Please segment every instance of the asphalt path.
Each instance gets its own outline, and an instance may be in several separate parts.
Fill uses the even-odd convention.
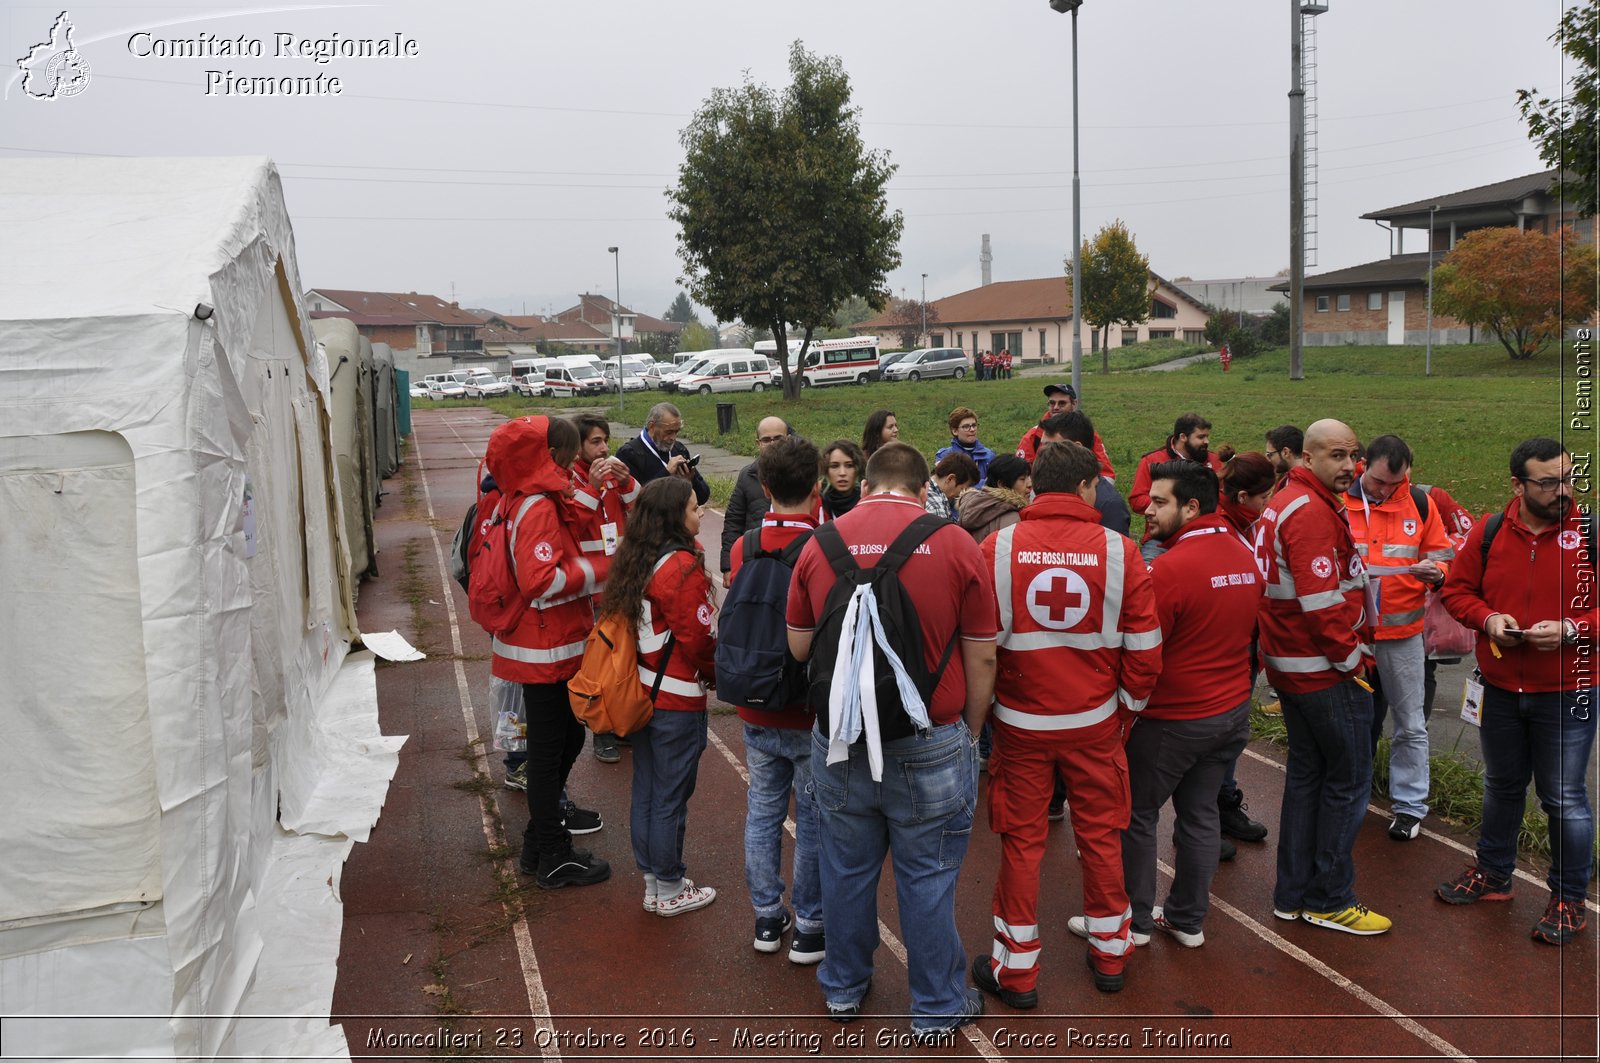
[[[1163,935],[1135,953],[1120,994],[1095,992],[1084,965],[1085,943],[1066,932],[1067,918],[1080,910],[1081,882],[1068,825],[1054,825],[1043,871],[1041,1007],[1017,1013],[990,999],[988,1015],[941,1046],[913,1049],[907,1040],[909,996],[891,872],[880,889],[878,970],[862,1021],[845,1027],[826,1021],[814,971],[752,950],[753,916],[743,878],[744,755],[741,724],[729,708],[716,705],[689,817],[686,852],[691,877],[720,891],[715,905],[671,920],[645,913],[627,838],[630,753],[611,766],[583,753],[570,778],[573,798],[603,813],[605,828],[579,842],[612,862],[613,878],[598,886],[543,892],[515,870],[526,807],[522,795],[503,788],[499,754],[486,749],[491,726],[487,638],[467,619],[464,596],[444,572],[444,551],[471,497],[478,459],[497,417],[485,409],[415,410],[412,446],[377,515],[383,577],[363,585],[359,609],[363,630],[399,629],[429,655],[424,662],[382,665],[377,676],[383,730],[410,736],[371,841],[355,847],[340,884],[346,915],[333,1010],[357,1059],[476,1055],[490,1058],[725,1059],[958,1056],[991,1059],[1593,1059],[1600,1002],[1595,928],[1563,950],[1537,945],[1527,936],[1547,900],[1542,868],[1521,869],[1512,902],[1453,909],[1434,900],[1430,890],[1469,862],[1473,838],[1433,820],[1413,843],[1387,839],[1385,809],[1373,806],[1355,848],[1361,899],[1396,922],[1390,935],[1364,939],[1271,916],[1271,896],[1282,752],[1254,743],[1238,767],[1253,813],[1273,834],[1218,870],[1202,949],[1185,949]],[[980,813],[958,888],[957,917],[969,953],[988,952],[999,843]],[[721,522],[708,513],[701,538],[714,544]],[[1173,854],[1162,846],[1164,877]]]

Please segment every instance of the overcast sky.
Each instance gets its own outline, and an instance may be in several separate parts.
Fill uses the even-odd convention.
[[[74,42],[91,69],[90,85],[75,97],[39,102],[21,92],[14,60],[47,37],[60,5],[7,4],[0,18],[9,65],[0,148],[4,154],[269,155],[282,171],[305,286],[429,292],[470,305],[529,314],[568,307],[580,290],[615,291],[611,245],[619,245],[622,301],[659,316],[677,291],[680,266],[664,197],[681,159],[677,133],[713,88],[751,79],[783,86],[790,41],[843,59],[868,142],[898,164],[889,199],[907,220],[892,289],[937,298],[978,285],[981,235],[992,235],[994,280],[1057,275],[1071,246],[1070,21],[1042,0],[807,0],[795,4],[726,0],[534,0],[524,3],[463,1],[334,6],[73,4]],[[1281,0],[1087,0],[1079,14],[1083,235],[1122,217],[1158,273],[1206,278],[1271,275],[1288,264],[1289,1]],[[1359,214],[1544,169],[1515,108],[1518,87],[1555,91],[1563,81],[1562,56],[1549,39],[1566,4],[1550,0],[1331,0],[1317,22],[1319,245],[1314,273],[1387,256],[1389,235]],[[278,32],[301,38],[412,38],[415,57],[311,60],[273,55]],[[246,77],[339,77],[343,94],[295,98],[207,95],[208,69]],[[131,53],[205,34],[261,40],[262,57],[175,58]]]

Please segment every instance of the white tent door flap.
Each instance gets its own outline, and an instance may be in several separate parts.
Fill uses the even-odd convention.
[[[0,818],[0,848],[8,871],[0,877],[0,921],[46,918],[131,902],[148,902],[161,898],[158,797],[147,691],[136,535],[137,519],[133,454],[121,436],[107,432],[75,432],[62,435],[0,438],[0,617],[0,674],[6,677],[7,696],[0,701],[0,776],[19,805]]]

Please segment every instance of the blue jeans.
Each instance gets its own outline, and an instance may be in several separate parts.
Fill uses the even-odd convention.
[[[639,871],[654,875],[658,883],[658,895],[676,895],[684,878],[683,846],[687,820],[687,804],[695,789],[699,759],[708,742],[708,719],[706,711],[657,710],[644,728],[632,735],[633,773],[630,825],[635,862]]]
[[[1339,911],[1355,902],[1353,850],[1371,792],[1371,696],[1349,678],[1333,686],[1307,694],[1279,693],[1290,744],[1281,810],[1274,907],[1285,912],[1304,908],[1318,913]]]
[[[1393,811],[1424,818],[1430,809],[1427,800],[1430,788],[1429,737],[1424,710],[1425,656],[1421,633],[1404,639],[1377,641],[1374,646],[1379,680],[1378,688],[1393,719],[1393,731],[1389,769],[1389,787]],[[1382,724],[1374,722],[1374,747]],[[1377,699],[1374,695],[1374,713],[1376,722]]]
[[[873,972],[873,955],[879,943],[877,895],[886,852],[892,857],[902,933],[908,954],[913,1028],[947,1029],[967,1006],[966,957],[955,922],[955,888],[970,837],[976,803],[977,771],[975,744],[967,727],[959,722],[935,727],[927,737],[913,736],[884,743],[883,781],[872,781],[864,743],[852,746],[848,760],[828,765],[826,738],[814,729],[811,764],[820,829],[820,870],[829,948],[817,976],[828,1003],[856,1004],[864,995]]]
[[[795,794],[795,836],[792,895],[797,927],[802,932],[813,933],[824,929],[817,854],[818,832],[814,798],[810,791],[812,738],[810,730],[758,726],[745,722],[744,729],[749,787],[744,837],[746,877],[756,917],[778,917],[783,910],[782,840],[791,791]]]
[[[1595,688],[1564,692],[1516,693],[1485,683],[1480,737],[1485,775],[1484,816],[1477,852],[1480,868],[1499,879],[1514,871],[1517,843],[1530,777],[1549,821],[1553,863],[1547,879],[1553,897],[1582,902],[1590,879],[1595,822],[1587,791],[1586,774],[1596,730]]]

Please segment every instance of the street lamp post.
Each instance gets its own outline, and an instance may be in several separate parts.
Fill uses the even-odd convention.
[[[614,257],[614,272],[616,288],[616,298],[613,313],[613,323],[616,341],[616,366],[619,406],[619,417],[624,409],[624,376],[622,362],[622,305],[620,301],[620,262],[619,247],[612,246],[607,249]]]
[[[1431,376],[1431,359],[1433,340],[1432,316],[1433,280],[1434,220],[1439,205],[1435,204],[1429,207],[1429,247],[1428,270],[1427,307],[1425,370],[1425,376]]]
[[[922,293],[921,297],[922,305],[922,313],[921,346],[928,346],[927,329],[926,277],[929,275],[925,272],[921,274],[922,282]]]
[[[1059,13],[1070,13],[1072,18],[1072,130],[1073,152],[1072,194],[1073,238],[1072,251],[1073,257],[1072,332],[1071,345],[1072,367],[1072,384],[1081,404],[1082,400],[1081,364],[1082,360],[1081,333],[1081,205],[1079,159],[1078,75],[1077,13],[1084,0],[1049,0],[1050,8]]]

